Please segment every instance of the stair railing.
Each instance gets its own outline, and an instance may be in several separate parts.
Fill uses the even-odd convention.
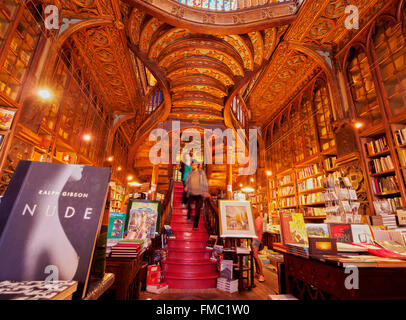
[[[204,201],[203,209],[204,215],[204,221],[206,229],[210,236],[211,235],[219,235],[219,211],[217,206],[213,200],[212,198],[206,198]]]
[[[172,213],[173,207],[174,184],[174,179],[172,176],[169,181],[169,186],[164,198],[164,200],[162,206],[161,227],[160,225],[161,233],[164,233],[164,225],[169,225],[171,220]]]

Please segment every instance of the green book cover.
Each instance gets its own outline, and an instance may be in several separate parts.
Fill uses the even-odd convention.
[[[108,231],[108,239],[119,239],[123,238],[123,234],[126,216],[126,213],[110,212],[109,216]]]

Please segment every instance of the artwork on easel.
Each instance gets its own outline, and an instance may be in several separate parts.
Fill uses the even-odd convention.
[[[221,200],[220,203],[220,236],[223,237],[246,238],[256,238],[255,228],[250,203],[249,201]]]

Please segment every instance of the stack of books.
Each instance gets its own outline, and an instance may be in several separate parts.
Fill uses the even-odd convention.
[[[371,216],[372,224],[375,226],[386,226],[388,230],[389,229],[393,229],[397,228],[397,225],[396,216],[392,214],[387,214],[385,215],[381,215]]]
[[[152,293],[159,294],[168,289],[168,284],[163,282],[164,283],[159,283],[155,285],[147,285],[146,287],[146,291]]]
[[[137,258],[144,246],[144,240],[121,240],[118,244],[114,245],[111,249],[111,257],[130,258]]]
[[[238,279],[233,280],[229,280],[225,278],[218,278],[217,281],[217,289],[230,293],[233,293],[238,292]]]
[[[287,253],[288,253],[299,256],[305,258],[309,258],[309,247],[308,245],[296,244],[292,244],[286,243],[286,245]]]

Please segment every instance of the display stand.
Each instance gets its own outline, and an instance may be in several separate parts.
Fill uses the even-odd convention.
[[[251,249],[249,253],[237,253],[237,248],[239,245],[240,241],[245,240],[251,240],[251,238],[223,238],[224,249],[223,250],[224,254],[229,253],[233,255],[233,261],[237,261],[234,265],[234,271],[236,271],[238,275],[238,284],[239,292],[247,289],[250,290],[255,287],[254,282],[254,262],[253,253]],[[245,257],[249,257],[250,263],[249,261],[249,266],[245,266],[244,261]],[[232,250],[226,248],[232,248],[236,249]],[[244,280],[247,282],[244,285]]]

